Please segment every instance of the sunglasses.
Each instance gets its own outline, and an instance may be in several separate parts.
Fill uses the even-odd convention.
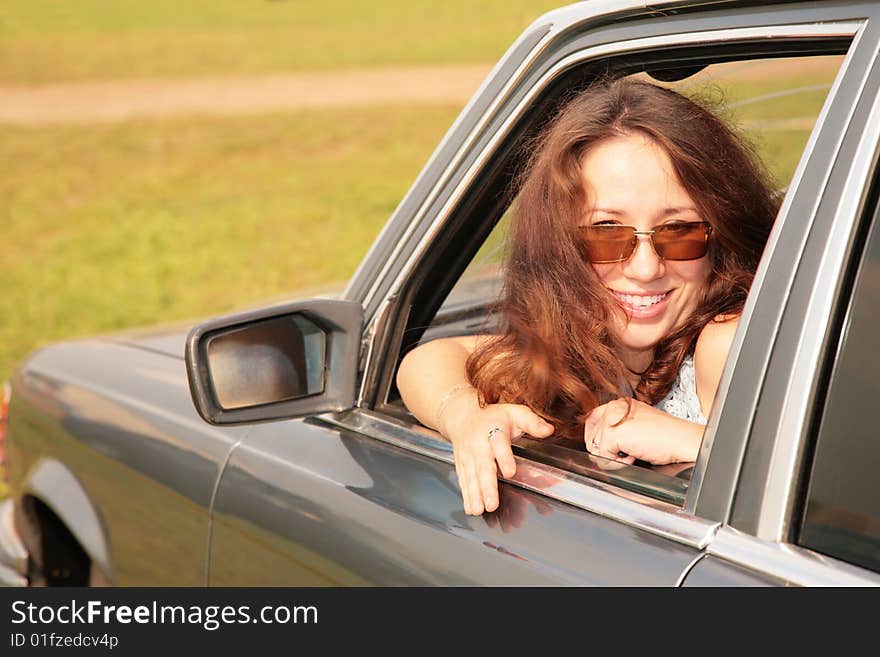
[[[655,253],[663,260],[681,261],[697,259],[706,255],[708,248],[708,238],[711,231],[710,223],[703,221],[696,222],[678,222],[659,225],[649,231],[637,231],[635,227],[616,224],[600,224],[581,227],[582,235],[587,257],[590,262],[596,264],[620,262],[629,259],[635,251],[639,236],[649,236]]]

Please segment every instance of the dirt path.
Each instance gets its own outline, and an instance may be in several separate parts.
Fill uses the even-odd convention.
[[[0,85],[0,123],[30,125],[109,122],[190,114],[230,114],[329,107],[374,105],[397,103],[449,103],[464,105],[487,75],[491,67],[478,65],[458,67],[402,68],[326,73],[230,77],[211,77],[179,79],[150,79],[23,86]]]
[[[371,70],[278,75],[122,80],[30,86],[0,84],[0,123],[33,126],[72,123],[107,123],[127,120],[193,114],[227,115],[271,111],[408,103],[449,103],[463,106],[490,72],[491,65],[375,69]],[[830,80],[839,65],[839,57],[816,57],[795,60],[783,59],[770,62],[736,62],[713,67],[709,79],[719,75],[728,80],[763,78],[778,76],[816,76]],[[700,73],[694,81],[705,77]]]

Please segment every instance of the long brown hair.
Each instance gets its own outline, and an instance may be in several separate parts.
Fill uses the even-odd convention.
[[[481,403],[523,403],[556,425],[556,434],[579,439],[585,416],[597,405],[624,394],[627,371],[610,327],[617,307],[582,251],[577,228],[588,200],[582,184],[581,163],[586,152],[604,139],[641,133],[666,150],[679,180],[694,201],[701,216],[713,226],[709,252],[711,271],[696,310],[681,327],[662,339],[655,347],[653,362],[643,374],[632,396],[653,405],[669,392],[685,356],[691,351],[702,328],[717,316],[740,313],[778,208],[767,174],[750,145],[706,107],[670,89],[630,78],[598,82],[570,100],[530,146],[531,154],[519,179],[520,189],[510,233],[503,289],[498,309],[501,320],[500,334],[480,346],[467,361],[467,376],[480,393]]]

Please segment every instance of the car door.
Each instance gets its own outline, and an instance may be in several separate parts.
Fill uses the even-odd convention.
[[[880,169],[880,62],[874,57],[866,70],[861,97],[844,134],[835,166],[825,185],[785,309],[778,320],[776,345],[767,365],[757,413],[748,439],[729,519],[685,581],[686,585],[721,585],[745,581],[756,576],[792,584],[880,586],[880,489],[874,469],[880,458],[876,418],[878,358],[875,323],[880,302]]]
[[[812,131],[780,217],[769,256],[749,303],[758,298],[780,301],[787,292],[767,272],[768,266],[795,268],[801,244],[810,226],[793,212],[806,209],[810,218],[830,165],[826,155],[838,153],[840,134],[857,102],[875,34],[866,30],[864,16],[878,13],[872,3],[779,4],[755,12],[743,3],[686,9],[671,15],[624,4],[595,8],[584,2],[546,15],[514,44],[457,120],[376,241],[344,295],[362,305],[367,319],[360,359],[360,387],[355,409],[257,425],[231,451],[213,499],[208,580],[211,585],[474,584],[677,585],[706,551],[721,524],[727,522],[743,448],[754,409],[742,419],[751,390],[735,385],[752,363],[743,356],[728,363],[697,464],[688,469],[617,468],[559,445],[540,446],[523,438],[516,446],[518,474],[502,483],[500,510],[477,517],[464,515],[449,444],[406,413],[393,384],[396,367],[405,351],[424,339],[484,329],[495,284],[492,257],[477,277],[467,275],[488,251],[513,197],[510,180],[526,141],[565,92],[601,74],[651,74],[676,80],[709,65],[766,58],[838,56],[831,91],[822,90],[818,127]],[[751,315],[740,326],[734,354],[764,325]],[[773,346],[763,341],[747,357],[765,361]],[[758,573],[754,581],[775,581]]]

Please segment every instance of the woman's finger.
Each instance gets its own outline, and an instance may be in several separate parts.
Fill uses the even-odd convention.
[[[459,451],[454,449],[454,463],[458,482],[462,499],[463,507],[466,514],[469,514],[469,510],[470,508],[467,481],[461,461]]]
[[[469,508],[465,511],[470,515],[480,515],[484,512],[483,496],[480,489],[480,482],[478,473],[478,469],[473,459],[469,458],[464,460],[467,482],[467,486],[469,501]]]
[[[599,432],[599,455],[612,460],[618,460],[620,449],[619,443],[613,431],[609,430],[605,431],[603,426]]]
[[[510,414],[513,421],[512,433],[511,437],[524,433],[537,438],[543,438],[552,435],[555,429],[553,425],[543,419],[526,406],[519,405],[511,407]]]
[[[588,452],[594,455],[601,455],[601,446],[598,427],[594,427],[589,433],[585,433],[585,444]]]
[[[494,511],[498,506],[498,485],[497,472],[494,458],[481,459],[482,462],[477,466],[477,474],[479,485],[480,502],[479,506],[484,508],[487,511]],[[483,512],[481,507],[479,513]]]
[[[489,433],[488,438],[488,442],[494,458],[502,475],[508,478],[513,477],[516,471],[516,466],[511,447],[511,437],[509,432],[502,430],[496,431],[494,427]]]
[[[585,442],[587,450],[592,454],[602,456],[602,439],[603,435],[601,423],[597,423],[585,429]]]
[[[584,440],[588,452],[595,455],[601,455],[601,442],[604,417],[607,405],[602,405],[594,409],[586,418],[584,428]]]
[[[600,405],[595,408],[589,413],[585,419],[584,428],[584,432],[585,438],[589,438],[599,428],[606,409],[607,405]]]
[[[613,426],[617,426],[630,416],[634,410],[635,401],[629,402],[621,397],[606,404],[605,420],[607,425]]]

